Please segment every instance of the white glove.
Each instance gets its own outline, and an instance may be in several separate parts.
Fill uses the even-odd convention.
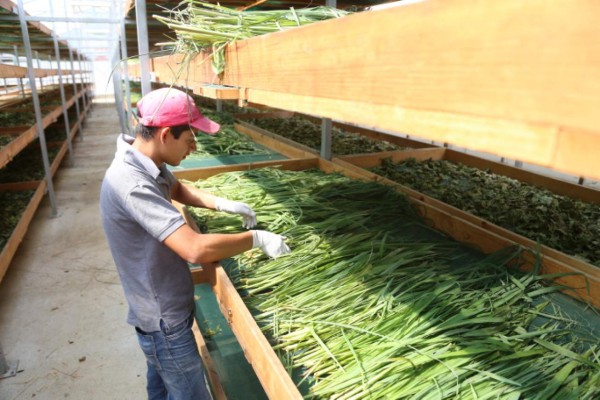
[[[286,245],[284,241],[286,238],[283,236],[266,231],[262,230],[252,230],[253,238],[253,248],[259,248],[268,256],[274,258],[287,254],[291,252],[290,248]]]
[[[242,216],[243,220],[243,227],[249,229],[256,226],[257,222],[256,218],[256,214],[248,204],[239,202],[231,201],[224,198],[216,197],[215,200],[215,206],[216,210],[225,212],[233,214],[238,214]]]

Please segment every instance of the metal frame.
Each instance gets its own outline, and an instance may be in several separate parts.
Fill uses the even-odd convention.
[[[142,97],[151,91],[149,60],[149,53],[148,30],[147,25],[146,4],[146,0],[136,0],[135,3],[136,11],[138,48],[140,63]]]
[[[18,0],[18,10],[21,23],[21,27],[25,49],[27,57],[28,73],[32,96],[36,120],[36,128],[40,143],[44,168],[46,177],[49,198],[52,210],[52,217],[58,216],[57,210],[56,199],[52,179],[45,135],[43,127],[41,109],[35,83],[35,77],[33,65],[33,59],[27,23],[24,19],[25,15],[23,7],[23,0]]]

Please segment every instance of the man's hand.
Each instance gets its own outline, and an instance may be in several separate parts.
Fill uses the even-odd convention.
[[[256,218],[256,214],[248,204],[239,202],[231,201],[224,198],[216,197],[214,202],[216,210],[225,212],[233,214],[238,214],[242,216],[243,220],[243,227],[249,229],[256,226],[257,222]]]
[[[290,248],[286,245],[285,241],[286,237],[266,231],[262,230],[252,230],[253,238],[253,248],[260,248],[268,257],[276,258],[282,255],[287,254],[291,252]]]

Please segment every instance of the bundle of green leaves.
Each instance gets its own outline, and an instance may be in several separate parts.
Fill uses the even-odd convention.
[[[483,255],[428,228],[411,208],[406,198],[389,187],[370,182],[353,181],[336,174],[327,175],[319,171],[284,171],[273,169],[260,169],[218,175],[194,184],[216,194],[249,203],[257,213],[259,228],[285,235],[293,252],[272,260],[258,250],[249,251],[223,262],[237,289],[293,376],[299,376],[296,382],[307,398],[320,399],[467,399],[568,398],[591,399],[600,395],[600,343],[597,336],[584,334],[581,324],[564,315],[547,298],[563,287],[542,284],[547,277],[533,273],[525,274],[510,267],[519,265],[520,249],[509,248],[491,255]],[[240,232],[240,217],[193,208],[192,213],[205,230],[212,233]]]

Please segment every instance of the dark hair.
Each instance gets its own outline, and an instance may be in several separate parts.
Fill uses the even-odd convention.
[[[146,126],[142,124],[138,124],[136,127],[136,135],[141,136],[144,140],[148,140],[154,137],[154,133],[162,127],[152,127]],[[189,125],[180,125],[176,126],[169,127],[171,133],[175,139],[179,139],[182,133],[187,130],[193,130]]]
[[[136,135],[140,136],[145,140],[149,140],[153,138],[154,134],[160,127],[152,127],[146,126],[140,123],[139,122],[135,129]],[[179,125],[170,127],[169,126],[171,134],[178,140],[182,133],[187,130],[193,130],[189,125]],[[139,110],[137,110],[137,116],[138,121],[141,116]]]

